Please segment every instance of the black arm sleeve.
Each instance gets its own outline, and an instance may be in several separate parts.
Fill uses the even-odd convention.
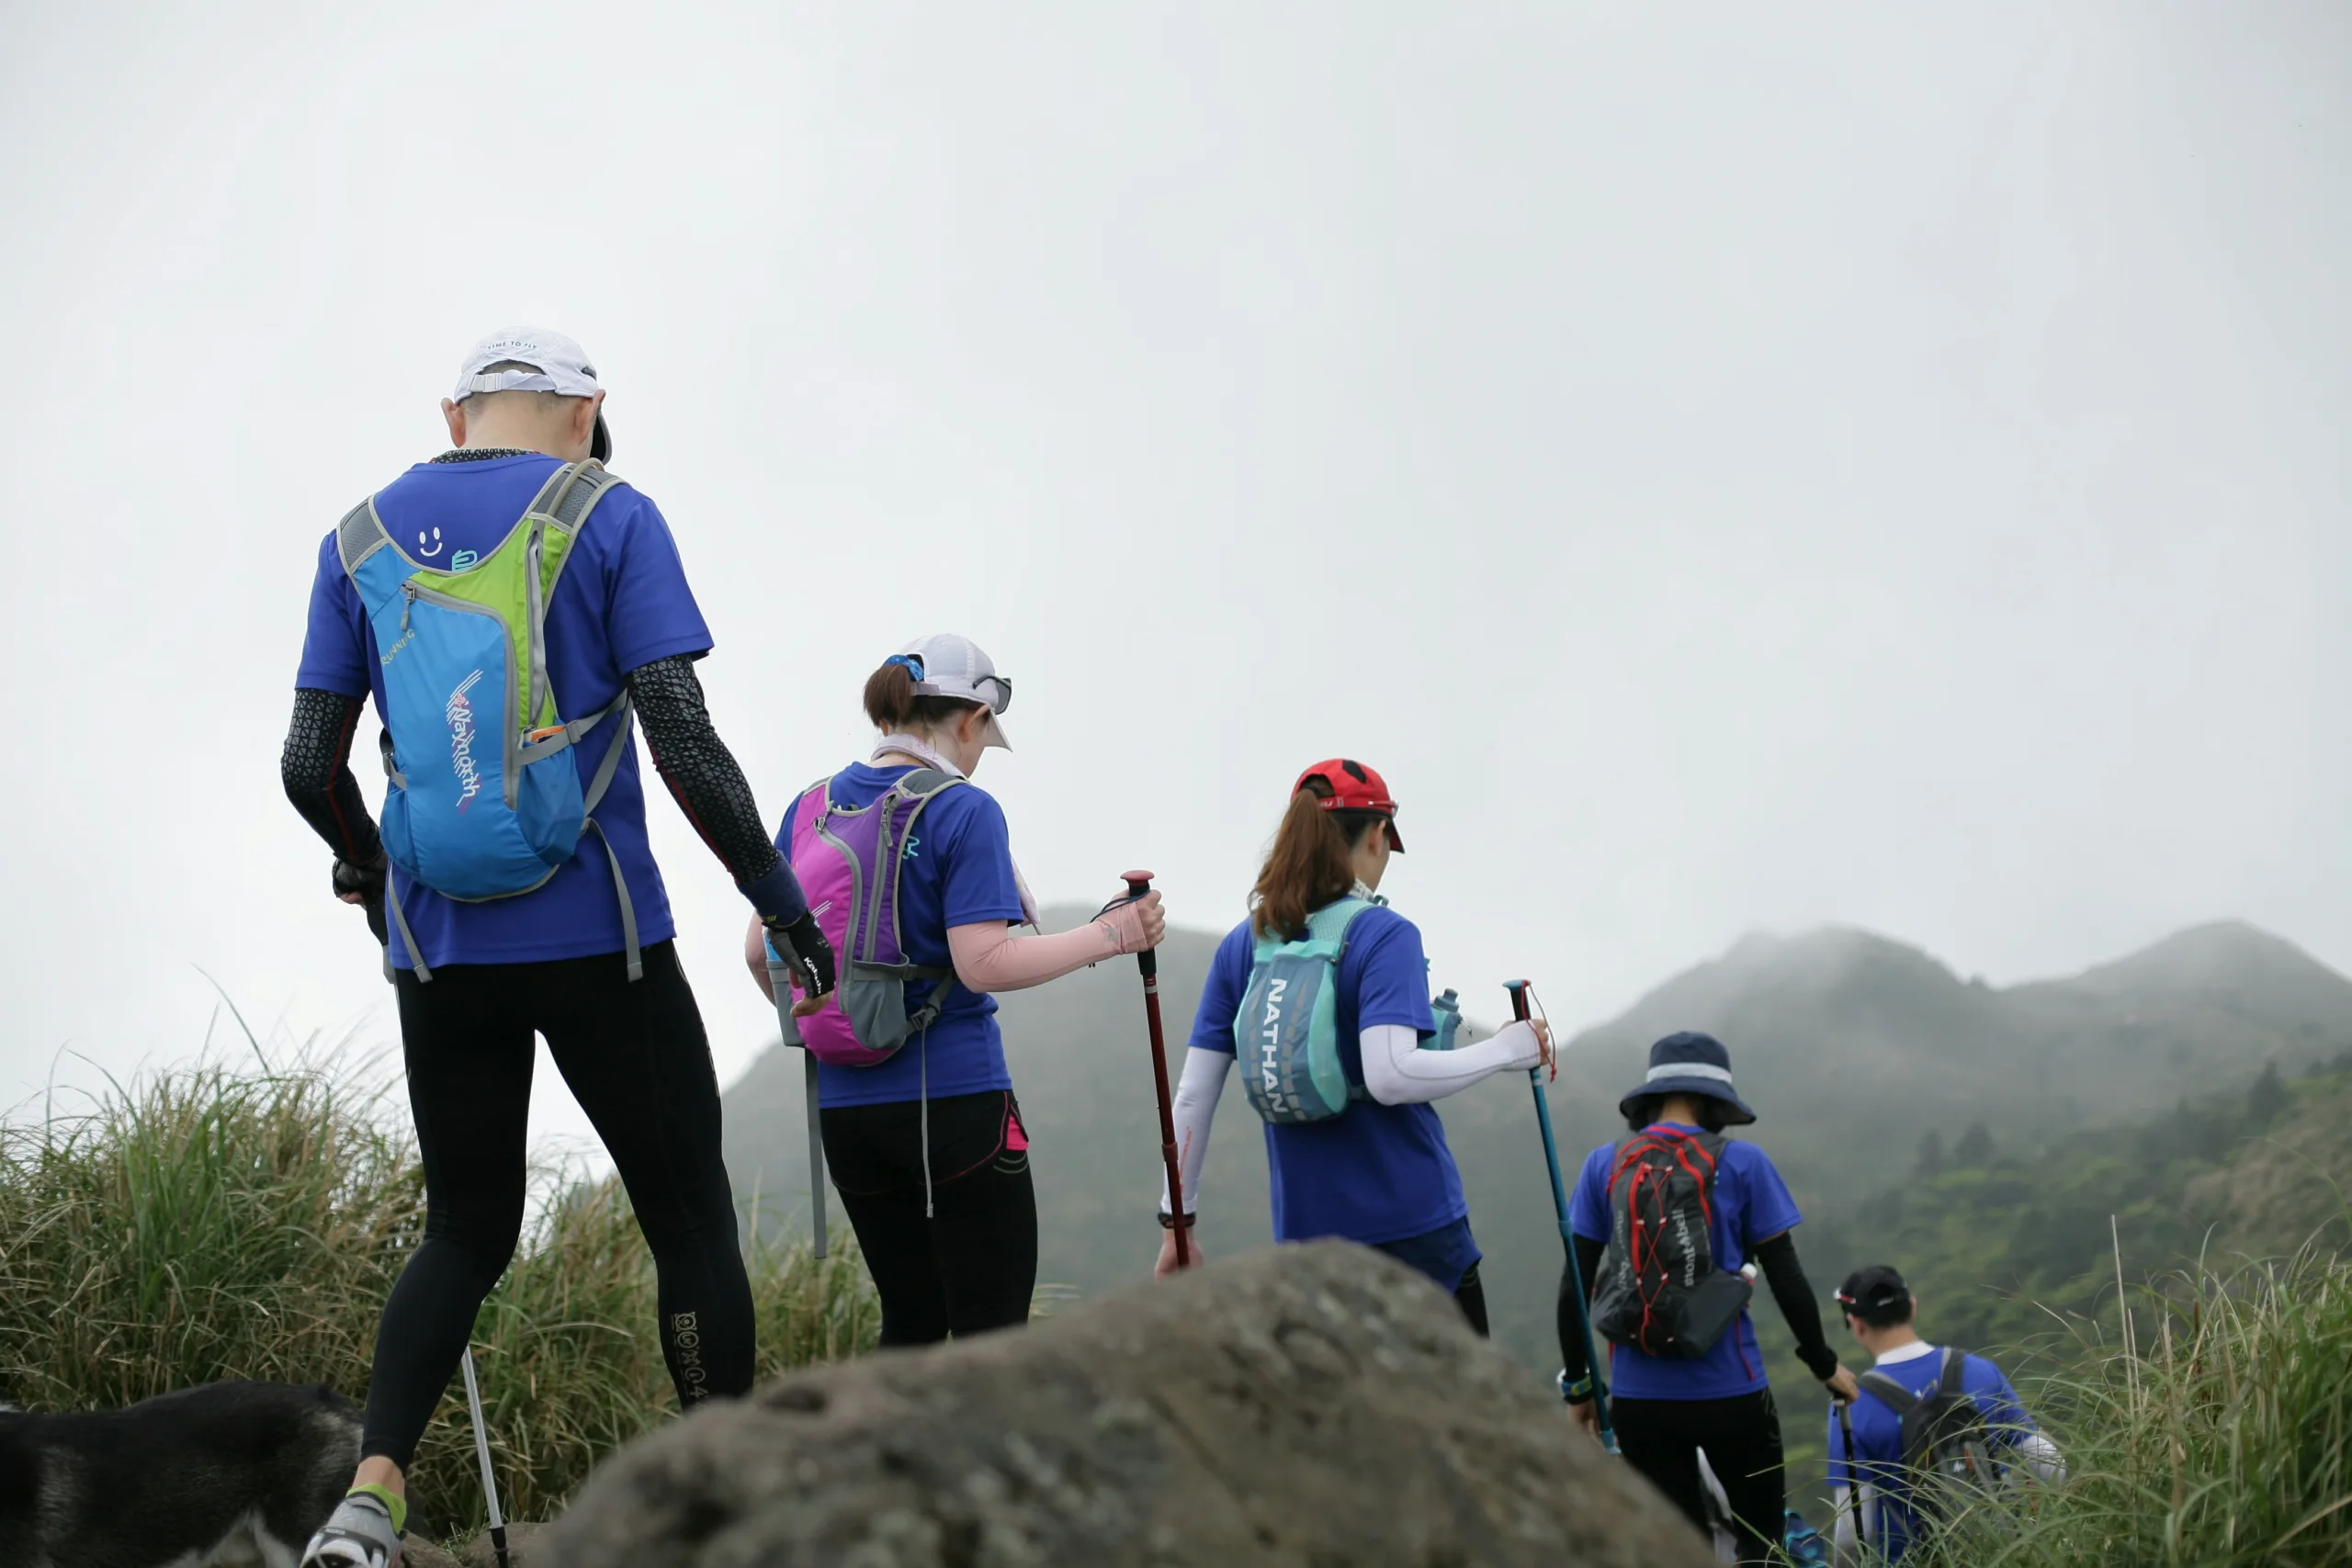
[[[288,799],[340,859],[356,866],[373,866],[382,852],[377,828],[368,812],[348,763],[353,737],[363,708],[362,700],[321,689],[297,689],[294,709],[281,755],[281,780]]]
[[[1758,1246],[1755,1255],[1781,1312],[1796,1338],[1795,1353],[1816,1379],[1825,1380],[1834,1374],[1841,1363],[1826,1341],[1820,1312],[1790,1234],[1785,1232]]]
[[[1556,1328],[1566,1381],[1573,1385],[1586,1375],[1589,1370],[1581,1325],[1581,1316],[1576,1302],[1571,1275],[1564,1264],[1556,1307]],[[1578,1235],[1574,1238],[1577,1265],[1589,1293],[1595,1280],[1605,1247],[1601,1241]]]
[[[653,661],[628,672],[626,680],[654,762],[682,811],[739,886],[747,889],[775,871],[781,861],[739,765],[714,728],[690,658],[681,655]]]

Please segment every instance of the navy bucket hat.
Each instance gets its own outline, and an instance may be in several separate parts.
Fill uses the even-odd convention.
[[[1660,1039],[1650,1047],[1648,1072],[1642,1085],[1620,1101],[1620,1115],[1631,1121],[1638,1100],[1678,1094],[1710,1097],[1722,1103],[1730,1113],[1724,1118],[1725,1125],[1744,1125],[1756,1122],[1756,1114],[1736,1092],[1726,1048],[1710,1034],[1683,1031]]]

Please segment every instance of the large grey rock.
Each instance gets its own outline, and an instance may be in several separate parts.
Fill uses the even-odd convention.
[[[1353,1245],[1326,1243],[1249,1253],[1164,1284],[1130,1288],[1023,1330],[804,1372],[637,1441],[600,1469],[540,1542],[539,1561],[577,1568],[1030,1568],[1039,1564],[1451,1568],[1521,1563],[1705,1568],[1709,1551],[1664,1499],[1577,1432],[1543,1382],[1465,1330],[1452,1302],[1419,1274]]]

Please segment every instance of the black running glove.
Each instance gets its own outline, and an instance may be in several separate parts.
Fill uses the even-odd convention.
[[[379,945],[388,945],[389,936],[385,900],[387,894],[387,872],[385,861],[380,855],[372,865],[357,865],[339,858],[334,863],[331,881],[337,898],[348,901],[355,893],[367,917],[369,929]]]
[[[816,998],[834,991],[836,981],[836,956],[812,913],[804,912],[797,919],[786,923],[764,918],[762,922],[768,939],[791,973],[796,986],[804,998]]]

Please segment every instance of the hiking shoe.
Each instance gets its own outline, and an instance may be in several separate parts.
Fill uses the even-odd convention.
[[[378,1497],[367,1493],[355,1493],[345,1496],[309,1542],[300,1562],[300,1568],[398,1568],[402,1559],[401,1534],[394,1527],[389,1507]]]

